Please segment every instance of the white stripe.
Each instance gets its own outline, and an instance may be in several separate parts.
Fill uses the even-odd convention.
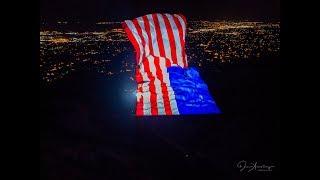
[[[184,21],[181,16],[180,16],[176,14],[173,15],[176,17],[177,17],[182,27],[183,33],[183,40],[185,41],[186,27],[186,23],[185,25]]]
[[[164,115],[166,114],[165,111],[163,96],[162,91],[161,83],[157,76],[156,72],[157,70],[154,63],[154,57],[152,56],[147,56],[148,59],[150,70],[153,76],[156,77],[154,82],[156,90],[157,96],[157,103],[158,111],[158,115]]]
[[[181,49],[182,43],[181,41],[180,43],[179,31],[176,25],[172,16],[173,15],[168,14],[164,14],[167,16],[172,29],[175,41],[176,50],[177,62],[179,66],[184,67],[182,52],[182,47]]]
[[[142,96],[142,92],[140,91],[140,87],[142,87],[142,84],[138,84],[137,90],[136,93],[137,98],[137,102],[140,102],[140,98],[144,98]]]
[[[146,72],[145,72],[143,63],[141,63],[140,68],[139,70],[142,76],[143,81],[150,81],[150,79],[148,77]]]
[[[144,24],[142,17],[138,18],[137,18],[140,27],[141,27],[144,39],[146,43],[145,49],[146,51],[146,55],[149,63],[149,67],[151,72],[154,77],[158,77],[156,75],[156,69],[154,63],[154,58],[151,56],[149,56],[150,52],[149,45],[149,41],[148,36],[145,29]],[[158,78],[155,78],[154,84],[155,86],[155,90],[157,95],[157,99],[155,100],[157,101],[158,115],[165,115],[164,103],[163,99],[162,90],[160,84],[160,82]],[[157,43],[156,41],[155,43],[156,48],[158,48]],[[151,44],[154,46],[152,42]],[[154,39],[156,40],[156,38]],[[155,29],[154,30],[155,32]]]
[[[146,115],[151,115],[151,110],[150,95],[149,86],[149,82],[144,83],[142,84],[142,88],[143,104],[143,114]]]
[[[141,64],[143,55],[143,51],[144,53],[142,46],[141,47],[142,41],[132,21],[130,20],[126,20],[125,22],[128,26],[132,33],[134,37],[138,43],[140,51],[140,55],[139,59],[138,64]]]
[[[144,82],[142,84],[142,89],[143,105],[143,114],[146,115],[151,115],[151,109],[150,96],[151,94],[149,88],[149,83],[150,81],[144,69],[143,63],[141,63],[140,68],[139,70],[142,75],[143,80]],[[148,82],[145,82],[146,81]]]
[[[150,14],[146,16],[148,17],[147,18],[149,23],[150,29],[151,39],[153,50],[153,52],[154,56],[158,56],[158,57],[160,56],[158,44],[157,40],[155,27],[153,19],[151,14]]]
[[[144,26],[144,22],[142,17],[138,17],[140,18],[137,18],[137,21],[142,31],[142,35],[144,39],[145,43],[144,49],[145,51],[145,56],[148,56],[150,54],[149,41],[147,33]]]
[[[178,115],[179,113],[175,96],[174,92],[170,84],[169,73],[168,74],[165,62],[165,58],[161,57],[160,58],[160,67],[162,71],[163,77],[163,81],[166,83],[167,87],[168,94],[170,103],[171,109],[173,115]]]
[[[169,59],[170,59],[171,64],[173,64],[171,53],[170,42],[169,43],[169,38],[166,28],[163,18],[161,14],[157,14],[158,19],[160,27],[163,43],[165,52],[165,56]]]

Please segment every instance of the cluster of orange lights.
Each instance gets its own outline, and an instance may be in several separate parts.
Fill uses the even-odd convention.
[[[49,40],[50,42],[59,44],[60,43],[68,43],[69,41],[69,39],[65,38],[55,38],[51,40]]]

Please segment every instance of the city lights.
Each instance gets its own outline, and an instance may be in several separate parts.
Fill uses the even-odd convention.
[[[87,70],[101,73],[110,78],[122,73],[129,73],[132,78],[135,68],[135,61],[133,52],[133,48],[126,37],[123,30],[118,22],[99,22],[98,25],[107,27],[102,31],[72,31],[44,30],[40,31],[40,71],[43,82],[49,84],[57,80],[61,79],[75,71]],[[189,21],[186,39],[186,52],[188,56],[189,65],[204,68],[211,64],[218,63],[232,63],[243,62],[249,59],[258,59],[266,55],[280,55],[280,23],[248,22],[236,22],[222,21],[218,22],[200,21]],[[66,24],[64,21],[59,24]]]

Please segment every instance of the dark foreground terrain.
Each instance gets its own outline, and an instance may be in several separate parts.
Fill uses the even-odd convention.
[[[280,165],[280,80],[279,63],[276,61],[268,64],[219,65],[216,69],[201,71],[203,77],[223,113],[222,115],[155,117],[134,118],[135,95],[123,89],[135,89],[134,82],[125,77],[115,77],[109,80],[100,74],[89,72],[75,73],[69,77],[57,83],[54,87],[41,89],[40,112],[41,136],[40,147],[41,179],[56,180],[88,179],[92,180],[105,179],[167,180],[174,179],[279,179]],[[274,166],[270,172],[263,172],[255,170],[250,171],[246,170],[241,172],[237,165],[240,160]]]

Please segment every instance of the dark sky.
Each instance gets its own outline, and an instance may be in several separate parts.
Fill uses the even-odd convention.
[[[197,0],[181,1],[175,0],[167,1],[163,0],[159,1],[153,0],[40,0],[40,13],[41,17],[49,19],[64,18],[74,18],[82,20],[103,20],[101,19],[119,21],[129,18],[132,18],[150,13],[158,12],[179,13],[186,15],[188,19],[205,19],[210,20],[231,18],[232,19],[275,20],[280,20],[280,0]]]

